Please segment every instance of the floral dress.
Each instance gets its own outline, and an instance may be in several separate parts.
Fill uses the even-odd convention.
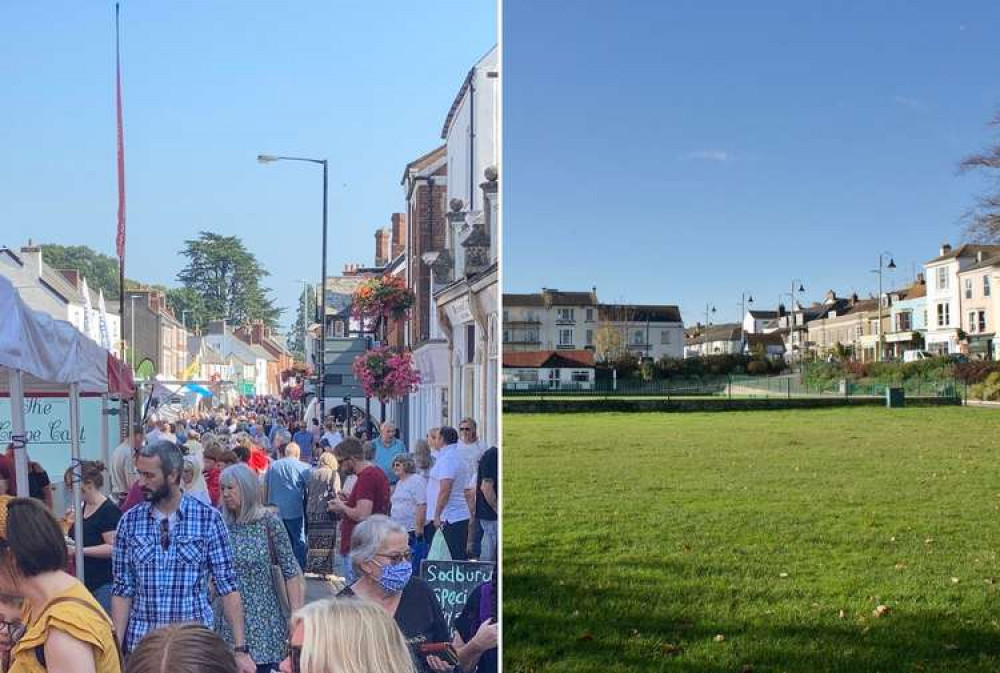
[[[229,529],[239,587],[242,599],[247,643],[252,661],[262,664],[279,662],[284,658],[286,642],[288,635],[286,621],[281,612],[280,605],[272,583],[270,568],[271,563],[268,539],[269,532],[273,542],[278,564],[286,580],[299,575],[301,571],[296,560],[284,524],[273,514],[269,513],[250,524],[232,524]],[[216,615],[215,628],[230,645],[234,644],[231,627],[219,611]]]

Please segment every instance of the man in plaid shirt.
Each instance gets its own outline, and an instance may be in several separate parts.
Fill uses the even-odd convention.
[[[221,598],[224,613],[233,630],[237,662],[241,673],[255,673],[256,667],[246,648],[243,608],[227,529],[219,512],[193,498],[184,497],[180,489],[183,459],[180,449],[170,441],[159,441],[141,448],[136,463],[145,502],[128,511],[121,519],[116,534],[113,551],[112,618],[117,636],[125,652],[131,652],[148,632],[172,623],[197,622],[213,628],[213,614],[209,600],[208,577],[210,573]]]

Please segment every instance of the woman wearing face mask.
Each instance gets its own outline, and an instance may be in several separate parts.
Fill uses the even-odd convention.
[[[104,609],[110,615],[112,573],[111,555],[116,528],[122,515],[120,509],[102,493],[104,464],[93,461],[83,461],[81,465],[82,479],[81,487],[82,501],[77,510],[70,509],[63,521],[68,528],[68,536],[75,539],[74,517],[82,512],[83,522],[84,583]],[[69,493],[72,489],[73,467],[65,473],[64,481]],[[68,556],[75,556],[75,547],[68,546]]]
[[[339,596],[356,596],[379,606],[391,615],[408,641],[412,643],[442,643],[452,641],[441,609],[431,588],[421,578],[413,576],[407,530],[384,515],[374,515],[361,522],[354,530],[351,537],[350,558],[357,581],[340,592]],[[454,667],[438,657],[433,655],[419,658],[421,671],[453,671]]]

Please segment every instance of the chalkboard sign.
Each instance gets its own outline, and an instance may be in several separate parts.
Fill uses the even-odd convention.
[[[495,564],[472,561],[435,561],[423,560],[421,567],[421,576],[432,588],[441,607],[450,633],[453,628],[454,620],[459,616],[467,601],[470,592],[480,585],[491,580]]]

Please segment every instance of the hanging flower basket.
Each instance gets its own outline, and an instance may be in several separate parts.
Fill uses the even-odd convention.
[[[415,294],[407,287],[404,278],[397,276],[378,276],[363,281],[355,290],[352,299],[352,316],[362,323],[363,328],[372,328],[383,319],[404,319],[409,309],[414,305]]]
[[[353,371],[367,396],[376,398],[383,402],[400,399],[415,390],[420,381],[420,375],[413,365],[411,352],[406,351],[400,352],[388,347],[377,347],[358,356],[353,363]]]

